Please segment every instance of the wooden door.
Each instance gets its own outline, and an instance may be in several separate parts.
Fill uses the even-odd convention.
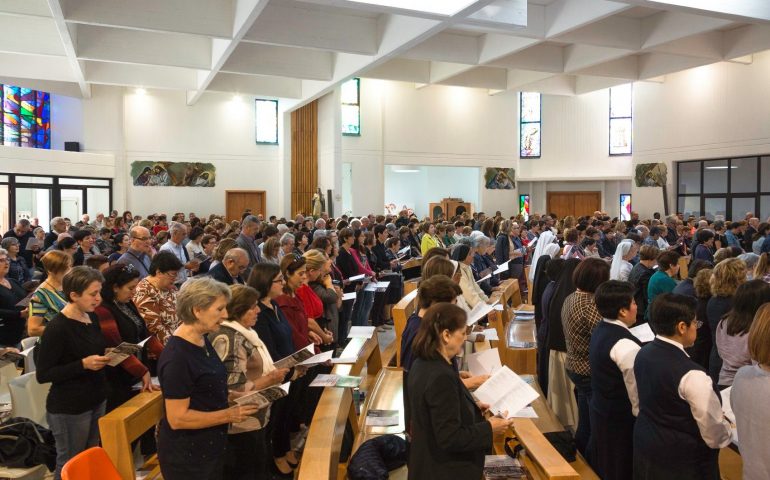
[[[582,192],[547,192],[547,212],[556,214],[558,218],[562,218],[568,215],[579,216],[592,215],[594,211],[601,210],[601,191],[584,191]]]
[[[226,190],[226,217],[227,221],[237,220],[240,221],[243,213],[246,209],[250,209],[253,215],[263,214],[267,219],[266,202],[266,192],[254,190]]]

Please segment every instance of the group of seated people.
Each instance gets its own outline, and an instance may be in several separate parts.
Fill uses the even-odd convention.
[[[561,422],[574,431],[577,447],[601,478],[718,478],[717,451],[731,442],[730,425],[723,419],[718,391],[731,385],[746,478],[767,478],[770,470],[763,432],[769,416],[762,403],[749,400],[770,388],[770,311],[762,305],[770,300],[770,252],[743,253],[745,236],[767,235],[767,228],[741,231],[755,219],[737,226],[678,218],[619,221],[599,212],[589,217],[557,219],[554,215],[504,218],[481,213],[444,220],[420,219],[403,211],[397,216],[264,218],[246,211],[239,222],[188,214],[134,216],[129,212],[79,220],[52,218],[49,232],[23,219],[4,235],[0,252],[0,346],[16,350],[25,336],[38,337],[34,351],[38,382],[52,384],[45,408],[57,448],[56,480],[68,459],[99,442],[98,419],[142,391],[162,390],[166,411],[156,434],[142,437],[142,450],[156,450],[165,479],[292,478],[299,462],[304,439],[323,389],[308,386],[318,373],[329,373],[331,366],[276,368],[272,363],[312,344],[316,353],[344,347],[350,326],[391,327],[390,309],[404,294],[400,272],[407,258],[420,258],[419,309],[409,319],[400,344],[410,445],[409,478],[478,478],[494,434],[508,429],[511,419],[488,417],[469,393],[489,378],[465,373],[457,356],[466,348],[466,316],[479,303],[488,302],[504,278],[517,280],[525,292],[527,264],[538,332],[538,383]],[[243,395],[289,382],[288,394],[263,408],[234,402]],[[122,342],[137,344],[148,338],[141,351],[113,367],[107,353]],[[644,346],[627,328],[649,322],[656,339]],[[686,278],[678,282],[679,256],[693,253]],[[366,289],[368,281],[389,280],[386,291]]]

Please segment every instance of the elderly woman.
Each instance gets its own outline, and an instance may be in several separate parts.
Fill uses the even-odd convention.
[[[169,480],[213,480],[222,478],[222,462],[226,447],[228,425],[242,422],[258,411],[258,405],[228,406],[227,370],[206,335],[216,332],[227,317],[227,304],[231,296],[227,286],[210,278],[204,277],[191,280],[184,284],[177,298],[177,315],[181,323],[169,338],[158,363],[158,371],[165,404],[165,413],[160,423],[158,438],[158,457],[163,478]]]
[[[115,347],[124,342],[136,344],[148,337],[147,327],[132,299],[140,278],[139,272],[131,265],[119,263],[106,269],[103,273],[105,279],[101,291],[102,303],[95,310],[107,347]],[[151,382],[150,372],[147,365],[150,356],[157,359],[164,346],[154,336],[147,344],[146,349],[137,356],[131,356],[115,367],[106,368],[107,384],[107,413],[122,404],[138,393],[132,388],[138,381],[142,381],[142,391],[151,391],[155,389]]]
[[[476,282],[471,267],[474,258],[472,248],[466,244],[460,243],[454,247],[452,254],[452,259],[458,262],[460,277],[459,284],[462,290],[463,296],[466,302],[470,308],[475,308],[478,303],[483,302],[489,302],[489,299]]]
[[[160,252],[153,257],[149,270],[150,274],[138,283],[133,300],[147,327],[148,333],[155,336],[161,343],[165,345],[179,324],[177,317],[176,298],[177,290],[174,284],[176,280],[178,271],[183,268],[181,261],[171,252]]]
[[[412,437],[408,463],[409,480],[456,479],[477,479],[482,477],[485,455],[492,447],[493,435],[502,433],[512,424],[512,420],[492,416],[486,421],[482,414],[482,406],[476,403],[453,366],[453,358],[463,350],[466,339],[466,313],[459,307],[446,303],[437,303],[426,310],[413,344],[414,362],[409,372],[407,385]]]
[[[295,246],[295,238],[293,234],[287,232],[283,234],[280,238],[280,243],[279,258],[283,258],[285,256],[293,253]]]
[[[67,302],[66,298],[62,290],[62,280],[65,275],[73,266],[73,258],[60,250],[52,250],[44,255],[42,262],[48,276],[38,287],[35,293],[30,300],[30,315],[27,328],[29,336],[42,336],[47,323],[60,312]],[[36,349],[35,355],[39,355]]]
[[[216,332],[208,335],[214,349],[227,370],[229,396],[231,400],[280,384],[285,380],[290,371],[286,368],[276,369],[267,347],[253,329],[257,321],[260,308],[258,303],[260,294],[252,287],[241,285],[230,286],[231,298],[227,306],[228,320],[224,321]],[[224,465],[224,478],[233,479],[259,479],[268,478],[267,461],[268,457],[266,431],[271,409],[269,405],[260,409],[256,415],[229,427]]]
[[[16,306],[18,302],[25,298],[26,292],[19,282],[14,279],[8,277],[10,263],[8,253],[5,249],[0,248],[0,346],[16,347],[20,344],[24,331],[25,322],[24,317],[26,308]]]
[[[501,274],[501,278],[519,278],[523,272],[524,246],[520,237],[520,228],[518,224],[509,220],[503,220],[500,224],[499,232],[495,242],[495,261],[499,266],[509,261],[509,270]]]
[[[497,275],[492,275],[488,280],[479,281],[488,274],[492,273],[498,268],[491,256],[494,251],[495,246],[489,238],[484,235],[479,233],[471,237],[474,249],[474,258],[471,267],[475,279],[486,295],[491,295],[493,291],[499,290],[500,281]]]
[[[110,359],[105,356],[106,343],[100,329],[99,321],[94,311],[101,301],[100,294],[103,278],[99,272],[88,267],[81,266],[72,269],[62,280],[63,293],[68,302],[46,327],[38,347],[40,352],[37,364],[36,376],[39,383],[52,383],[46,401],[47,420],[55,438],[57,455],[54,479],[61,480],[61,470],[67,461],[84,450],[99,445],[98,419],[105,414],[106,386],[104,368]]]
[[[15,280],[17,283],[22,284],[31,280],[31,275],[29,267],[24,258],[19,256],[20,247],[19,240],[14,237],[7,237],[2,240],[0,247],[1,248],[7,251],[8,267],[8,271],[6,277]]]

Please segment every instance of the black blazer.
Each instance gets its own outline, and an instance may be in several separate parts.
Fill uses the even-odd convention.
[[[245,284],[240,276],[240,275],[234,279],[224,267],[223,263],[220,263],[215,266],[209,269],[207,275],[212,278],[220,282],[224,283],[228,285],[233,285],[234,283],[241,284]]]
[[[355,252],[348,252],[344,247],[340,247],[336,261],[336,264],[345,279],[359,275],[359,269],[352,256]],[[355,291],[356,287],[356,283],[351,283],[344,286],[342,290],[346,293]]]
[[[409,453],[408,476],[409,480],[466,480],[479,480],[482,476],[485,456],[492,448],[493,437],[490,423],[484,419],[472,396],[461,381],[457,371],[444,360],[425,360],[417,358],[414,362],[407,378],[408,401],[410,406],[412,439]]]

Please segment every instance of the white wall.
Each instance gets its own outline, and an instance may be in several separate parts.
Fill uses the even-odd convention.
[[[328,189],[332,190],[333,215],[338,216],[343,213],[342,194],[342,169],[340,101],[339,89],[318,99],[318,184],[325,197]],[[328,199],[327,200],[327,210],[329,210]]]
[[[379,173],[386,179],[385,165],[450,166],[480,167],[482,174],[485,167],[515,168],[516,182],[552,180],[618,181],[630,179],[631,157],[608,157],[608,119],[609,95],[607,90],[578,97],[543,96],[543,132],[542,157],[538,159],[518,159],[518,94],[512,91],[490,97],[486,90],[432,85],[418,90],[414,84],[381,80],[361,79],[361,137],[342,137],[342,161],[352,164],[353,188],[352,203],[355,212],[380,212],[386,199],[386,191],[381,192],[374,178]],[[516,214],[518,207],[518,190],[487,190],[480,184],[478,200],[474,201],[474,209],[492,212],[499,210],[505,215]],[[454,195],[457,184],[449,182],[439,186],[446,193],[436,199]],[[545,197],[543,189],[541,194],[529,192],[535,200]]]
[[[151,91],[143,95],[128,91],[124,97],[124,120],[126,163],[123,173],[127,176],[132,161],[178,161],[212,163],[216,169],[216,186],[212,188],[172,187],[136,187],[131,184],[127,188],[127,204],[135,211],[147,213],[172,210],[193,211],[198,214],[223,213],[225,209],[225,191],[233,189],[266,190],[268,212],[283,212],[283,207],[279,190],[274,187],[278,184],[284,145],[257,145],[255,141],[255,110],[253,97],[244,97],[239,101],[229,96],[210,94],[205,95],[193,106],[186,106],[184,91]],[[279,121],[279,139],[283,137]]]
[[[53,94],[51,94],[50,99],[51,127],[51,149],[58,150],[64,150],[64,143],[71,141],[80,142],[83,149],[83,108],[81,100],[76,98]]]
[[[479,169],[475,167],[408,166],[386,165],[384,169],[384,183],[385,197],[384,204],[396,204],[396,212],[400,211],[404,205],[413,209],[419,218],[429,215],[429,203],[437,203],[446,197],[459,197],[477,206],[481,179]],[[446,185],[453,185],[451,193],[447,193]],[[399,170],[413,170],[418,172],[399,172]]]
[[[770,153],[770,90],[767,83],[770,78],[770,51],[753,55],[753,63],[749,65],[724,62],[697,68],[667,76],[664,83],[638,83],[635,93],[634,146],[634,163],[666,163],[668,171],[669,214],[676,211],[675,161],[764,154]],[[632,199],[642,217],[649,216],[656,211],[663,213],[662,188],[638,188],[634,185]]]

